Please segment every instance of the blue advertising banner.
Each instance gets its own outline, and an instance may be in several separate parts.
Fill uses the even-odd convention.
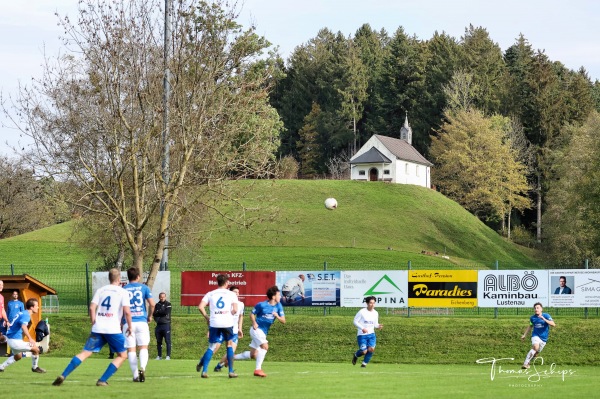
[[[276,271],[276,283],[280,290],[282,295],[281,304],[284,306],[340,306],[340,291],[341,271]]]

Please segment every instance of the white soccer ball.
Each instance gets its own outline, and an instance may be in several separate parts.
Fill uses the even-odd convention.
[[[337,208],[337,202],[335,198],[327,198],[325,201],[325,207],[330,210],[333,210]]]

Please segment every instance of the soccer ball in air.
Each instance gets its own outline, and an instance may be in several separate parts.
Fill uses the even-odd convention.
[[[333,210],[337,208],[337,202],[335,198],[327,198],[325,201],[325,207],[330,210]]]

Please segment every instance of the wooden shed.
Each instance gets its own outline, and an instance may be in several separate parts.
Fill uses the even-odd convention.
[[[19,300],[25,304],[29,299],[33,298],[37,299],[40,306],[38,314],[32,314],[32,322],[29,331],[31,336],[35,338],[35,328],[39,321],[43,319],[42,297],[48,295],[56,295],[56,291],[52,288],[31,276],[25,274],[23,275],[0,275],[0,280],[4,281],[4,287],[1,293],[4,297],[5,306],[12,298],[12,293],[15,289],[19,291]],[[2,344],[0,347],[0,354],[6,353],[6,344]]]

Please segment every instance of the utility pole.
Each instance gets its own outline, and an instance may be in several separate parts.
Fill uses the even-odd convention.
[[[162,166],[162,175],[164,182],[164,186],[168,189],[170,181],[170,173],[169,169],[170,159],[169,124],[169,115],[170,83],[169,57],[170,59],[171,17],[171,0],[165,0],[164,36],[164,68],[163,91],[163,148],[164,152]],[[163,271],[168,270],[168,251],[169,245],[168,226],[165,232],[164,248],[159,270]],[[161,220],[165,210],[165,193],[163,193],[163,197],[161,205]]]

